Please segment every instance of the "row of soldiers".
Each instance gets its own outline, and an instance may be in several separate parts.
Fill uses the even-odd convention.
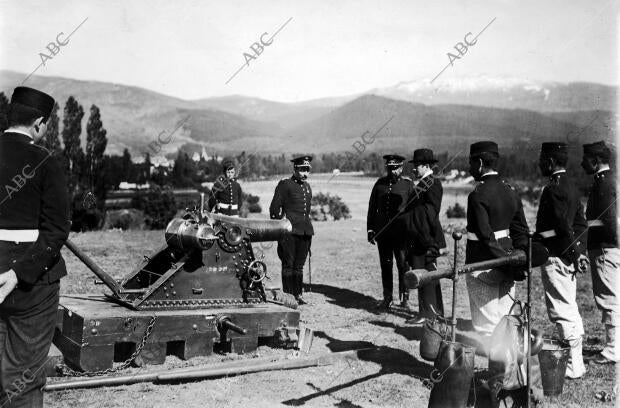
[[[9,128],[0,136],[0,184],[3,188],[0,198],[0,362],[0,405],[42,407],[42,388],[45,383],[44,364],[52,341],[58,307],[60,280],[67,272],[60,251],[70,231],[69,206],[64,173],[51,153],[33,143],[44,137],[55,101],[50,95],[29,87],[16,87],[12,95],[8,111]],[[551,255],[542,270],[549,316],[558,326],[563,337],[571,343],[572,360],[568,375],[579,378],[585,371],[581,355],[583,327],[576,302],[576,285],[572,277],[575,271],[591,267],[595,302],[602,312],[606,333],[605,347],[592,361],[603,364],[614,363],[620,359],[615,330],[620,323],[620,307],[618,301],[620,254],[617,237],[616,200],[616,183],[609,166],[611,152],[603,142],[584,145],[582,168],[595,179],[584,216],[577,191],[566,175],[567,145],[560,143],[544,143],[541,150],[540,169],[551,180],[543,192],[535,230]],[[418,184],[402,176],[403,156],[385,155],[388,175],[378,180],[371,194],[368,217],[368,240],[379,247],[384,287],[383,307],[389,307],[392,300],[391,274],[394,257],[401,276],[399,288],[401,301],[409,301],[401,277],[407,267],[432,270],[445,243],[439,219],[442,195],[441,183],[431,170],[437,162],[430,149],[418,149],[412,157]],[[466,263],[505,256],[512,248],[525,248],[528,229],[519,195],[496,173],[499,151],[495,142],[477,142],[470,147],[469,171],[479,183],[468,198]],[[293,232],[278,243],[278,254],[282,262],[283,289],[292,294],[302,303],[303,268],[309,253],[314,232],[310,216],[312,192],[307,180],[311,167],[311,155],[293,158],[294,174],[278,183],[270,207],[270,218],[289,218]],[[488,336],[512,303],[515,278],[499,268],[469,274],[467,281],[474,329]],[[214,188],[213,208],[230,215],[238,215],[242,189],[234,179],[234,164],[224,162],[224,173]],[[440,287],[435,283],[419,290],[420,312],[411,323],[419,323],[434,313],[443,313]],[[23,381],[24,373],[28,373],[28,381]],[[20,385],[17,393],[13,384]]]
[[[560,142],[542,143],[538,165],[542,175],[549,178],[541,197],[536,219],[535,239],[547,249],[549,256],[541,271],[549,320],[555,324],[560,337],[570,345],[570,358],[566,373],[567,378],[580,378],[586,373],[582,350],[584,330],[576,299],[576,274],[591,269],[595,304],[601,312],[606,335],[605,347],[590,360],[598,364],[615,364],[620,358],[616,329],[620,324],[620,304],[617,297],[620,287],[620,252],[617,235],[616,182],[610,166],[611,150],[602,141],[583,145],[582,169],[594,178],[584,214],[578,189],[567,173],[568,145]],[[433,167],[437,162],[429,148],[414,151],[413,164],[417,183],[402,175],[404,157],[394,154],[384,156],[387,174],[376,182],[371,193],[367,221],[369,243],[378,245],[384,294],[379,307],[388,309],[393,301],[392,272],[394,259],[399,273],[399,294],[402,305],[409,308],[409,297],[403,278],[407,268],[435,270],[439,250],[446,245],[439,219],[442,196],[441,181],[433,175]],[[529,231],[519,194],[498,175],[499,147],[494,141],[483,141],[470,145],[469,172],[478,183],[468,197],[466,263],[485,261],[506,256],[514,249],[527,249]],[[504,268],[494,268],[467,274],[466,278],[473,328],[487,341],[504,315],[508,315],[515,299],[515,281],[525,278],[521,272]],[[436,281],[418,290],[419,313],[407,323],[419,324],[436,313],[443,314],[440,284]]]

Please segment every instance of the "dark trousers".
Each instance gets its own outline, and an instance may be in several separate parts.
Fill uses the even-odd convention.
[[[311,245],[312,236],[307,235],[287,234],[284,238],[279,241],[277,251],[279,257],[282,263],[282,288],[283,292],[298,296],[302,294],[303,286],[303,270]]]
[[[396,242],[378,241],[377,245],[379,253],[384,299],[388,300],[392,300],[393,292],[393,260],[395,259],[398,272],[399,282],[399,294],[405,298],[408,298],[408,292],[404,284],[404,274],[407,270],[406,255],[406,245]]]
[[[422,317],[432,317],[433,313],[431,309],[431,305],[439,314],[444,315],[441,287],[438,280],[434,282],[418,288],[418,294],[419,312]],[[409,259],[409,263],[412,269],[425,269],[428,271],[432,271],[436,270],[436,257],[430,256],[426,254],[417,255],[415,254],[410,254]]]
[[[59,281],[53,284],[33,286],[30,290],[24,290],[17,288],[6,298],[0,309],[0,404],[3,408],[14,407],[43,407],[43,393],[40,389],[46,384],[45,366],[55,330],[59,296]],[[19,308],[11,306],[19,304]]]

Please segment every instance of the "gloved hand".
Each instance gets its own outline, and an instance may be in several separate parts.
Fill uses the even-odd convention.
[[[374,231],[373,230],[369,230],[368,232],[368,236],[367,238],[369,243],[373,245],[375,245],[375,235],[376,235]]]
[[[589,268],[589,258],[585,255],[583,254],[582,253],[574,263],[574,269],[575,271],[573,275],[573,278],[575,278],[577,274],[583,274],[587,272]]]

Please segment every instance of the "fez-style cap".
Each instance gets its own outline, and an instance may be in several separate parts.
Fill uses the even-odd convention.
[[[418,164],[433,164],[439,161],[435,159],[433,151],[430,149],[423,148],[415,150],[413,155],[413,159],[408,162]]]
[[[545,142],[541,144],[541,149],[540,153],[542,157],[552,157],[556,158],[559,157],[568,158],[568,144],[561,142]]]
[[[482,141],[471,144],[470,149],[470,156],[474,156],[478,155],[482,153],[491,153],[499,156],[499,151],[497,143],[490,141]]]
[[[225,158],[222,162],[222,167],[224,172],[232,168],[235,168],[235,164],[233,160],[229,158]]]
[[[607,146],[604,141],[599,141],[597,142],[583,145],[583,155],[598,156],[608,160],[610,158],[611,154],[610,150]]]
[[[295,167],[303,166],[307,166],[311,167],[312,156],[308,155],[303,155],[295,157],[290,161],[294,164]]]
[[[405,161],[405,157],[401,156],[397,154],[387,154],[389,155],[384,155],[383,158],[385,161],[385,165],[389,167],[394,167],[394,168],[402,166],[404,161]]]
[[[11,99],[10,104],[15,106],[15,104],[25,106],[39,111],[46,121],[48,119],[52,111],[55,101],[51,96],[39,90],[27,87],[19,86],[14,89]]]

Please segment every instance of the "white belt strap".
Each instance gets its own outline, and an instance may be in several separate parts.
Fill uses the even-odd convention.
[[[236,204],[230,204],[218,203],[217,206],[218,208],[223,209],[235,210],[238,209],[238,205]]]
[[[549,231],[545,231],[539,232],[540,236],[541,236],[544,238],[548,238],[555,237],[556,235],[556,231],[554,230],[547,230]]]
[[[587,223],[588,227],[600,227],[604,226],[602,220],[596,219],[594,220],[588,220]]]
[[[509,237],[509,231],[510,230],[506,229],[505,230],[495,231],[494,233],[495,239],[505,238]],[[479,240],[476,234],[468,231],[467,234],[467,238],[468,240],[477,241]]]
[[[37,240],[39,232],[37,229],[21,230],[16,230],[0,229],[0,241],[26,242],[34,242]]]

